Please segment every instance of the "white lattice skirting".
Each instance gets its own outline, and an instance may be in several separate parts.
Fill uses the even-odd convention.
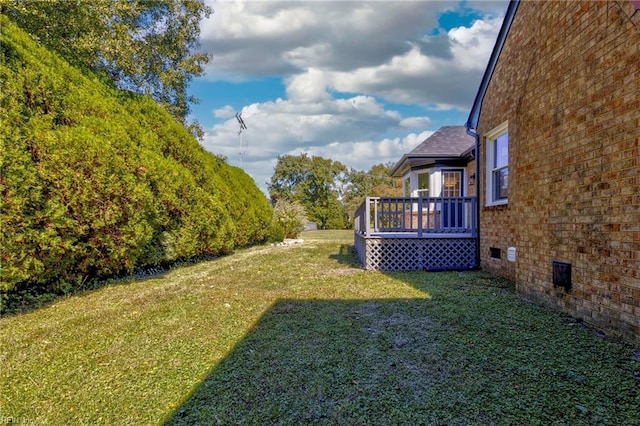
[[[392,238],[372,237],[366,238],[356,233],[355,238],[355,248],[359,259],[366,269],[373,270],[393,271],[400,270],[459,270],[476,268],[476,240],[472,238]]]

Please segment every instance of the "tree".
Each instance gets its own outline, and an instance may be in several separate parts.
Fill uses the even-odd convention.
[[[342,196],[340,183],[346,176],[347,168],[340,162],[315,156],[310,157],[305,154],[297,156],[287,155],[279,156],[274,173],[268,185],[270,196],[274,203],[280,200],[299,201],[304,207],[310,220],[315,221],[319,227],[325,229],[330,228],[335,229],[344,227],[344,210],[340,201]]]
[[[400,178],[395,178],[391,176],[391,172],[392,164],[378,164],[371,167],[368,172],[351,169],[348,174],[344,188],[343,202],[348,223],[350,227],[354,212],[366,197],[391,197],[402,196],[402,183]]]
[[[74,65],[91,71],[114,83],[117,87],[138,93],[150,95],[184,126],[189,110],[189,103],[197,100],[188,96],[186,91],[189,81],[195,76],[203,75],[204,66],[210,59],[208,54],[195,52],[199,45],[199,22],[204,17],[208,17],[212,10],[200,0],[132,0],[124,1],[102,0],[15,0],[3,2],[0,11],[33,36],[42,44],[58,53]],[[192,134],[197,135],[199,129],[197,125],[191,127]]]
[[[391,174],[393,163],[384,164],[380,163],[371,167],[369,174],[373,184],[372,193],[368,196],[381,197],[398,197],[403,196],[402,178],[392,177]]]

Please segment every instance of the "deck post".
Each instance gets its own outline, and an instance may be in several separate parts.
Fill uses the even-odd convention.
[[[377,232],[378,226],[378,218],[377,207],[377,203],[373,202],[373,228],[372,232]],[[369,212],[371,213],[372,197],[368,199]],[[369,222],[370,224],[371,226],[371,222]]]
[[[422,238],[423,234],[422,218],[423,202],[423,198],[419,196],[418,201],[418,212],[417,210],[418,215],[417,219],[418,237]]]
[[[370,234],[371,236],[371,231],[370,226],[371,228],[370,221],[371,214],[370,203],[370,199],[368,196],[365,200],[365,235],[369,236]]]

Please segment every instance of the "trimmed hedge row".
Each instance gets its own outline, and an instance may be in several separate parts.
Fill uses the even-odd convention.
[[[196,257],[224,254],[236,247],[266,241],[272,213],[269,203],[250,177],[238,168],[229,166],[223,159],[206,152],[190,134],[151,99],[119,91],[102,83],[94,76],[72,67],[57,56],[43,48],[4,17],[0,16],[0,79],[2,83],[0,102],[0,274],[1,309],[8,310],[10,294],[59,294],[74,290],[88,280],[131,273],[138,269]]]

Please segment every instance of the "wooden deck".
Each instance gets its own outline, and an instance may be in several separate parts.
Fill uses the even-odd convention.
[[[359,259],[366,269],[385,270],[454,270],[471,269],[477,267],[477,201],[475,197],[437,198],[410,198],[404,197],[390,198],[368,197],[356,211],[354,241],[357,254]]]

